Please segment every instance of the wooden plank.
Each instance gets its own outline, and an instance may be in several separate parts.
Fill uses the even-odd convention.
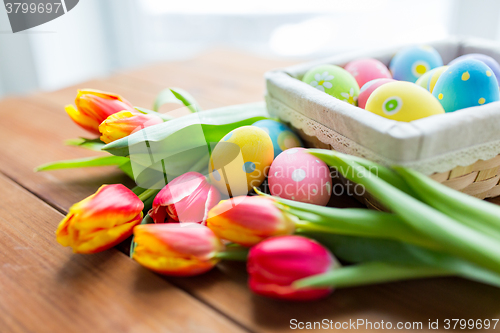
[[[200,277],[185,279],[167,279],[188,292],[252,330],[260,332],[277,332],[289,330],[289,321],[294,318],[301,321],[313,321],[325,319],[340,321],[362,318],[374,321],[420,321],[425,322],[429,319],[498,317],[500,312],[497,300],[500,295],[497,289],[458,279],[436,279],[350,289],[336,291],[332,297],[320,302],[303,304],[279,302],[252,295],[246,287],[246,274],[243,264],[223,263],[213,271]],[[85,134],[74,126],[60,108],[53,107],[64,99],[60,95],[49,104],[37,103],[32,98],[29,102],[21,100],[9,100],[0,102],[0,112],[3,122],[0,126],[0,139],[10,144],[0,146],[0,169],[28,189],[63,210],[67,210],[71,204],[94,192],[100,184],[125,181],[124,177],[110,168],[83,169],[35,174],[31,172],[33,167],[42,162],[95,154],[75,148],[61,146],[61,140]],[[244,98],[255,100],[258,96],[258,82],[262,82],[261,74],[244,76],[251,84],[252,89],[236,97],[226,98],[233,91],[230,86],[217,86],[221,81],[211,79],[192,70],[188,79],[177,64],[166,64],[122,74],[111,78],[109,82],[122,81],[124,86],[141,81],[142,87],[167,86],[180,81],[185,85],[177,85],[191,92],[193,88],[201,96],[209,96],[217,103],[242,103]],[[233,59],[234,63],[250,63],[254,71],[264,68],[267,64],[259,65],[259,58],[243,60]],[[228,77],[240,74],[239,67],[235,65],[222,74]],[[214,61],[204,59],[206,65]],[[132,101],[135,96],[126,96]],[[199,72],[204,67],[196,67]]]
[[[240,332],[245,331],[229,320],[153,273],[147,271],[115,249],[94,255],[74,255],[70,249],[61,247],[55,240],[54,230],[62,215],[20,187],[0,175],[0,222],[2,226],[0,230],[0,291],[1,332],[187,332]]]

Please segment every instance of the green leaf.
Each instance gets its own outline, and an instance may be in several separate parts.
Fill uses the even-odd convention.
[[[130,156],[131,163],[135,174],[154,171],[158,173],[157,183],[166,174],[173,178],[190,170],[200,170],[206,172],[210,153],[213,145],[217,143],[230,131],[241,126],[250,125],[259,120],[266,119],[268,115],[264,103],[257,103],[216,109],[188,115],[160,124],[146,128],[127,137],[113,142],[102,149],[116,156]]]
[[[426,176],[408,168],[398,166],[394,168],[396,171],[420,197],[422,201],[468,226],[472,228],[495,237],[499,242],[500,238],[500,207],[496,205],[460,192],[441,184]]]
[[[134,176],[130,160],[128,158],[127,161],[124,163],[120,165],[118,165],[118,168],[123,171],[126,175],[132,179],[134,179]]]
[[[172,116],[170,116],[166,114],[161,113],[151,110],[139,107],[134,107],[136,110],[144,114],[151,114],[155,116],[157,116],[161,118],[165,121],[170,121],[168,120],[176,119]]]
[[[293,287],[298,288],[315,288],[328,287],[339,288],[381,283],[404,280],[431,277],[453,275],[449,271],[434,267],[421,265],[420,266],[373,262],[345,267],[336,268],[326,273],[312,276],[298,280],[293,283]]]
[[[70,139],[65,141],[65,144],[71,146],[77,146],[81,147],[95,151],[101,151],[101,148],[105,146],[105,143],[103,142],[98,138],[94,139],[81,138],[78,138],[74,139]]]
[[[441,268],[453,272],[462,277],[484,283],[500,287],[500,276],[491,271],[459,258],[444,253],[431,250],[399,241],[366,237],[327,234],[319,232],[313,232],[298,229],[296,233],[316,240],[331,250],[334,255],[341,260],[351,263],[376,262],[382,262],[412,265],[426,265]]]
[[[440,212],[391,185],[380,178],[375,176],[366,169],[355,162],[350,161],[339,156],[323,156],[312,151],[312,154],[322,159],[329,165],[334,167],[348,179],[364,186],[368,192],[384,206],[396,214],[419,234],[434,241],[445,249],[447,253],[463,258],[495,272],[500,273],[500,244],[489,235],[479,232],[464,225],[447,215]],[[345,172],[350,167],[353,172]]]
[[[101,156],[97,157],[91,157],[78,159],[58,161],[45,164],[37,167],[34,171],[42,171],[73,168],[88,167],[104,166],[121,165],[128,161],[128,158],[124,157],[114,156]]]
[[[193,96],[192,96],[186,91],[182,89],[178,88],[167,88],[160,92],[157,96],[154,102],[153,107],[153,111],[159,111],[160,107],[164,104],[171,103],[180,104],[186,106],[192,113],[201,111],[201,109],[196,101]]]

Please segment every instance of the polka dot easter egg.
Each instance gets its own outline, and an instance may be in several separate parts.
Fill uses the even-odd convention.
[[[320,205],[326,205],[330,199],[332,188],[332,182],[329,168],[324,162],[310,154],[303,148],[292,148],[281,153],[272,163],[268,178],[269,188],[272,195],[287,199]]]
[[[372,80],[382,78],[392,78],[392,77],[388,69],[383,63],[376,59],[369,58],[350,61],[344,68],[350,73],[351,73],[358,83],[359,87],[361,87],[366,83]]]
[[[408,122],[430,116],[444,113],[444,110],[440,103],[425,89],[413,83],[401,81],[397,81],[384,84],[379,87],[372,93],[368,99],[365,109],[383,117],[394,120]]]
[[[364,84],[360,91],[360,93],[358,97],[358,106],[361,108],[365,108],[367,100],[373,91],[382,85],[391,82],[396,82],[396,80],[390,79],[375,79]]]
[[[320,65],[309,70],[304,76],[302,81],[312,86],[317,89],[343,101],[347,102],[355,106],[356,104],[359,93],[359,87],[354,77],[347,71],[339,66],[331,65]]]
[[[452,112],[469,107],[478,106],[493,102],[499,100],[499,91],[497,79],[490,68],[481,61],[473,59],[468,59],[456,63],[451,66],[441,75],[436,84],[432,93],[439,101],[446,112]]]
[[[290,128],[283,124],[277,121],[268,119],[255,122],[253,125],[262,129],[269,135],[272,141],[274,150],[274,157],[276,157],[283,151],[295,147],[303,147],[302,141],[300,139]]]
[[[392,59],[389,67],[394,79],[403,81],[416,82],[417,79],[432,69],[444,65],[440,54],[435,49],[430,46],[413,46],[400,49]]]
[[[489,56],[482,54],[477,53],[473,53],[471,54],[466,54],[459,57],[451,61],[448,65],[450,66],[455,64],[463,60],[473,59],[481,61],[487,65],[493,72],[498,82],[499,80],[500,82],[500,66],[498,62],[496,60]]]
[[[211,181],[219,190],[223,195],[230,196],[246,195],[253,187],[260,186],[266,176],[274,157],[273,146],[272,142],[268,134],[263,130],[255,126],[243,126],[228,133],[214,148],[209,163],[209,177]]]

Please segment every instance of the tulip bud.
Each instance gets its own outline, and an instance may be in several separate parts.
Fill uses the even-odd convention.
[[[142,216],[143,203],[131,190],[120,184],[113,185],[104,185],[100,187],[96,193],[77,203],[72,206],[68,214],[59,224],[56,233],[57,241],[64,246],[70,246],[75,253],[96,253],[111,248],[129,237],[133,231],[133,227],[141,222]]]
[[[332,254],[324,247],[315,241],[301,236],[291,236],[273,237],[260,243],[250,249],[247,264],[247,270],[249,274],[249,287],[254,293],[269,297],[290,300],[313,300],[325,297],[331,293],[333,289],[326,287],[315,289],[309,288],[297,289],[291,286],[294,281],[314,275],[325,273],[333,269],[337,263]]]
[[[279,210],[272,199],[263,197],[253,196],[249,197],[245,196],[241,196],[223,201],[209,211],[207,222],[207,226],[219,237],[244,246],[252,246],[269,237],[275,236],[292,234],[295,229],[295,224],[292,216]]]
[[[133,257],[139,264],[160,274],[176,276],[192,276],[201,274],[213,268],[220,261],[214,256],[225,248],[213,232],[205,226],[195,223],[184,223],[182,224],[145,224],[137,226],[134,230],[134,240],[137,244],[133,253]]]
[[[177,177],[170,182],[158,193],[153,202],[152,208],[149,213],[151,217],[156,223],[173,222],[190,222],[206,224],[208,211],[220,201],[220,194],[216,188],[210,184],[202,174],[195,172],[189,172]]]
[[[79,90],[75,100],[76,108],[72,105],[69,105],[65,107],[67,113],[74,122],[83,128],[95,134],[100,134],[99,129],[99,125],[108,117],[113,114],[123,110],[135,111],[131,103],[126,100],[119,95],[95,90]]]
[[[124,110],[111,115],[102,122],[99,126],[99,130],[101,134],[100,140],[105,143],[109,143],[127,136],[146,127],[158,124],[164,122],[161,118],[152,114],[143,114],[139,112],[135,112]]]

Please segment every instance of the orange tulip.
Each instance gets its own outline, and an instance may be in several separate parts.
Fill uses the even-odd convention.
[[[292,216],[279,210],[276,206],[273,200],[269,198],[254,196],[249,197],[245,196],[240,196],[232,199],[223,201],[210,210],[208,214],[207,225],[219,237],[244,246],[252,246],[269,237],[281,235],[288,235],[293,233],[295,229],[295,223]]]
[[[161,118],[152,114],[143,114],[139,112],[124,110],[125,111],[120,111],[111,115],[102,122],[98,127],[101,134],[100,140],[105,143],[109,143],[127,136],[146,127],[158,124],[164,122]]]
[[[134,228],[134,240],[137,244],[133,254],[133,259],[145,267],[161,274],[176,276],[192,276],[201,274],[213,268],[220,261],[214,256],[225,248],[214,233],[206,227],[197,223],[174,224],[148,224],[140,225]]]
[[[60,223],[56,232],[57,241],[64,246],[70,246],[75,253],[96,253],[111,248],[129,237],[133,232],[133,228],[142,221],[142,215],[143,203],[131,190],[120,184],[114,185],[104,185],[100,187],[96,193],[77,203],[72,206],[68,214]]]
[[[68,105],[64,108],[72,120],[81,127],[95,134],[100,134],[99,129],[99,125],[108,117],[113,114],[123,110],[135,111],[132,104],[119,95],[100,91],[87,89],[88,90],[79,90],[75,100],[76,108],[72,105]]]

